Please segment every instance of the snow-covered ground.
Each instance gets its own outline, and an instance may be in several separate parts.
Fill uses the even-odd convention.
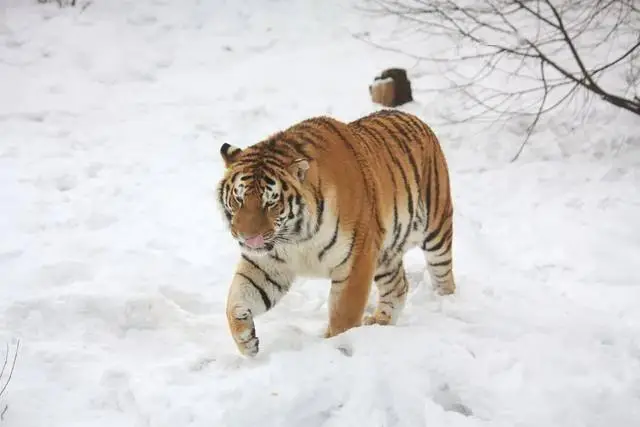
[[[183,0],[96,0],[82,12],[24,0],[0,1],[0,339],[20,338],[21,350],[8,395],[9,409],[2,424],[9,427],[323,426],[606,426],[640,426],[640,123],[639,119],[597,103],[582,120],[563,127],[542,125],[517,163],[508,164],[523,136],[506,130],[481,131],[470,126],[434,126],[449,158],[456,206],[455,263],[459,294],[449,298],[434,297],[422,276],[424,263],[420,251],[406,254],[412,289],[407,308],[398,326],[358,328],[331,340],[319,338],[326,322],[327,282],[302,279],[280,305],[257,321],[262,351],[254,360],[239,356],[228,333],[223,310],[227,289],[239,251],[223,226],[214,203],[213,187],[221,174],[220,143],[248,145],[297,120],[322,113],[349,120],[374,110],[366,85],[385,66],[404,66],[415,72],[412,60],[377,50],[352,38],[351,33],[376,30],[343,2],[303,0]],[[454,108],[453,100],[418,91],[415,103],[405,107],[433,123],[439,109]],[[429,81],[422,78],[415,87],[429,87]]]

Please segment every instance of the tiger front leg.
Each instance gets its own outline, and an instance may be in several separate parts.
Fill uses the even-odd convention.
[[[375,268],[375,256],[364,253],[353,260],[351,269],[345,279],[333,279],[329,299],[329,323],[324,336],[328,338],[335,336],[350,329],[361,325],[363,316],[370,291]]]
[[[288,291],[293,280],[291,276],[268,268],[269,266],[258,264],[258,262],[243,255],[232,281],[227,299],[226,314],[230,331],[240,353],[249,357],[255,356],[259,351],[259,340],[256,334],[254,318],[270,310]]]

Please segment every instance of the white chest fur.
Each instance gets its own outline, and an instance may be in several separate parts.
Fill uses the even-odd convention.
[[[342,262],[347,256],[351,248],[351,237],[348,233],[338,232],[336,236],[336,220],[334,216],[329,214],[325,216],[322,226],[312,239],[301,243],[280,246],[275,250],[278,257],[284,260],[288,268],[298,276],[318,278],[326,278],[330,277],[332,270]]]

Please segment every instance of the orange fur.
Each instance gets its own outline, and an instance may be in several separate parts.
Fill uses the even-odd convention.
[[[258,352],[258,339],[255,334],[254,317],[270,309],[286,294],[297,276],[323,277],[331,280],[329,323],[325,336],[332,337],[362,323],[394,324],[403,309],[408,289],[402,258],[408,249],[419,245],[424,251],[432,284],[441,295],[455,292],[452,262],[453,212],[447,163],[436,136],[426,124],[413,115],[395,110],[382,110],[348,124],[325,116],[308,119],[242,150],[223,143],[221,154],[227,169],[218,186],[219,203],[231,232],[241,245],[242,255],[231,285],[227,301],[227,315],[232,336],[243,354],[253,356]],[[363,317],[372,282],[376,283],[379,292],[377,308],[373,314]]]

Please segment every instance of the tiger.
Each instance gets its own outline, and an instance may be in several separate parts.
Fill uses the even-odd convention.
[[[411,248],[420,247],[425,255],[427,271],[434,291],[440,295],[454,294],[456,287],[453,271],[453,207],[448,166],[440,142],[430,127],[415,115],[397,109],[382,109],[348,122],[324,115],[304,119],[245,148],[239,148],[224,141],[219,150],[225,169],[216,189],[218,206],[230,235],[239,246],[240,255],[226,297],[226,316],[230,333],[240,353],[250,358],[259,353],[259,340],[256,334],[255,319],[275,306],[288,292],[297,277],[329,279],[331,283],[328,298],[328,322],[323,338],[331,338],[352,328],[370,325],[395,325],[404,307],[409,288],[403,261],[404,254]],[[372,314],[364,314],[373,282],[377,288],[377,304]]]

